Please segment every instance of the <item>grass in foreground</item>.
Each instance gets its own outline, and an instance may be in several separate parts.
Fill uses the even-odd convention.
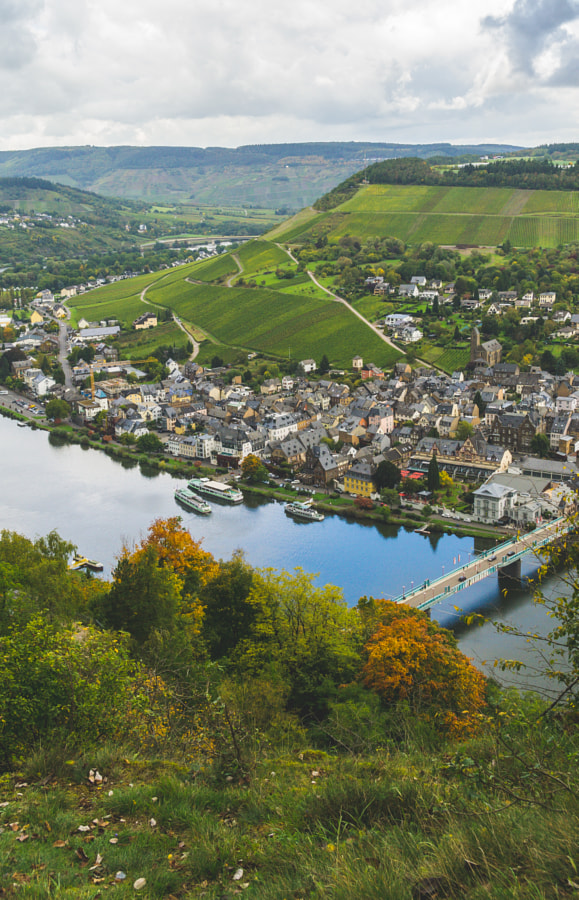
[[[560,790],[555,799],[547,770],[536,762],[545,753],[556,767],[570,748],[568,736],[556,762],[548,745],[555,735],[543,735],[527,770],[519,761],[529,751],[529,739],[520,737],[515,756],[486,738],[446,747],[446,752],[385,749],[362,755],[336,756],[306,747],[264,754],[243,774],[225,763],[204,768],[162,760],[147,760],[112,749],[57,763],[40,753],[18,774],[3,777],[0,783],[0,895],[10,897],[134,897],[137,878],[147,882],[136,891],[146,898],[195,897],[222,900],[242,894],[260,900],[313,898],[393,900],[434,897],[515,900],[577,896],[578,799],[573,790]],[[104,775],[102,785],[88,782],[90,768]],[[566,777],[557,767],[552,773],[564,781]]]

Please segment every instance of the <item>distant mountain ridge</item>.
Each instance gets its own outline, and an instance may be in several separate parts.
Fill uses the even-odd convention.
[[[308,205],[367,164],[378,159],[412,156],[425,159],[440,157],[464,161],[482,156],[513,152],[521,148],[505,144],[453,145],[449,143],[411,144],[360,142],[313,142],[246,145],[235,148],[95,146],[44,148],[21,151],[0,151],[0,177],[26,176],[43,178],[104,195],[135,199],[211,204],[244,205],[297,209]]]

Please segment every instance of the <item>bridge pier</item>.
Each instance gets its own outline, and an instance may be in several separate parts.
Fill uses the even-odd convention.
[[[499,578],[507,578],[512,581],[521,581],[521,558],[509,564],[498,568],[498,572]]]

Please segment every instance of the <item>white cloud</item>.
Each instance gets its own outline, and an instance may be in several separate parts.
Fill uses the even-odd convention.
[[[0,0],[3,88],[0,94],[0,147],[7,149],[56,144],[142,144],[227,145],[275,141],[366,139],[402,141],[487,140],[520,143],[563,139],[569,128],[569,96],[562,100],[559,84],[576,91],[575,34],[578,0],[483,0],[477,5],[457,0],[345,0],[166,0],[163,5],[147,0]],[[544,121],[537,123],[537,109],[545,109]]]

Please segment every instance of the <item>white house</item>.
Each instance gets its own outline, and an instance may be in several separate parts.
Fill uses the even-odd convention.
[[[398,289],[399,296],[418,297],[420,293],[417,284],[401,284]]]
[[[474,492],[474,505],[473,518],[478,521],[491,524],[495,524],[503,518],[514,508],[518,493],[516,489],[497,483],[487,483]]]
[[[301,360],[299,365],[300,365],[304,373],[308,374],[316,371],[317,367],[315,360],[311,359]]]

